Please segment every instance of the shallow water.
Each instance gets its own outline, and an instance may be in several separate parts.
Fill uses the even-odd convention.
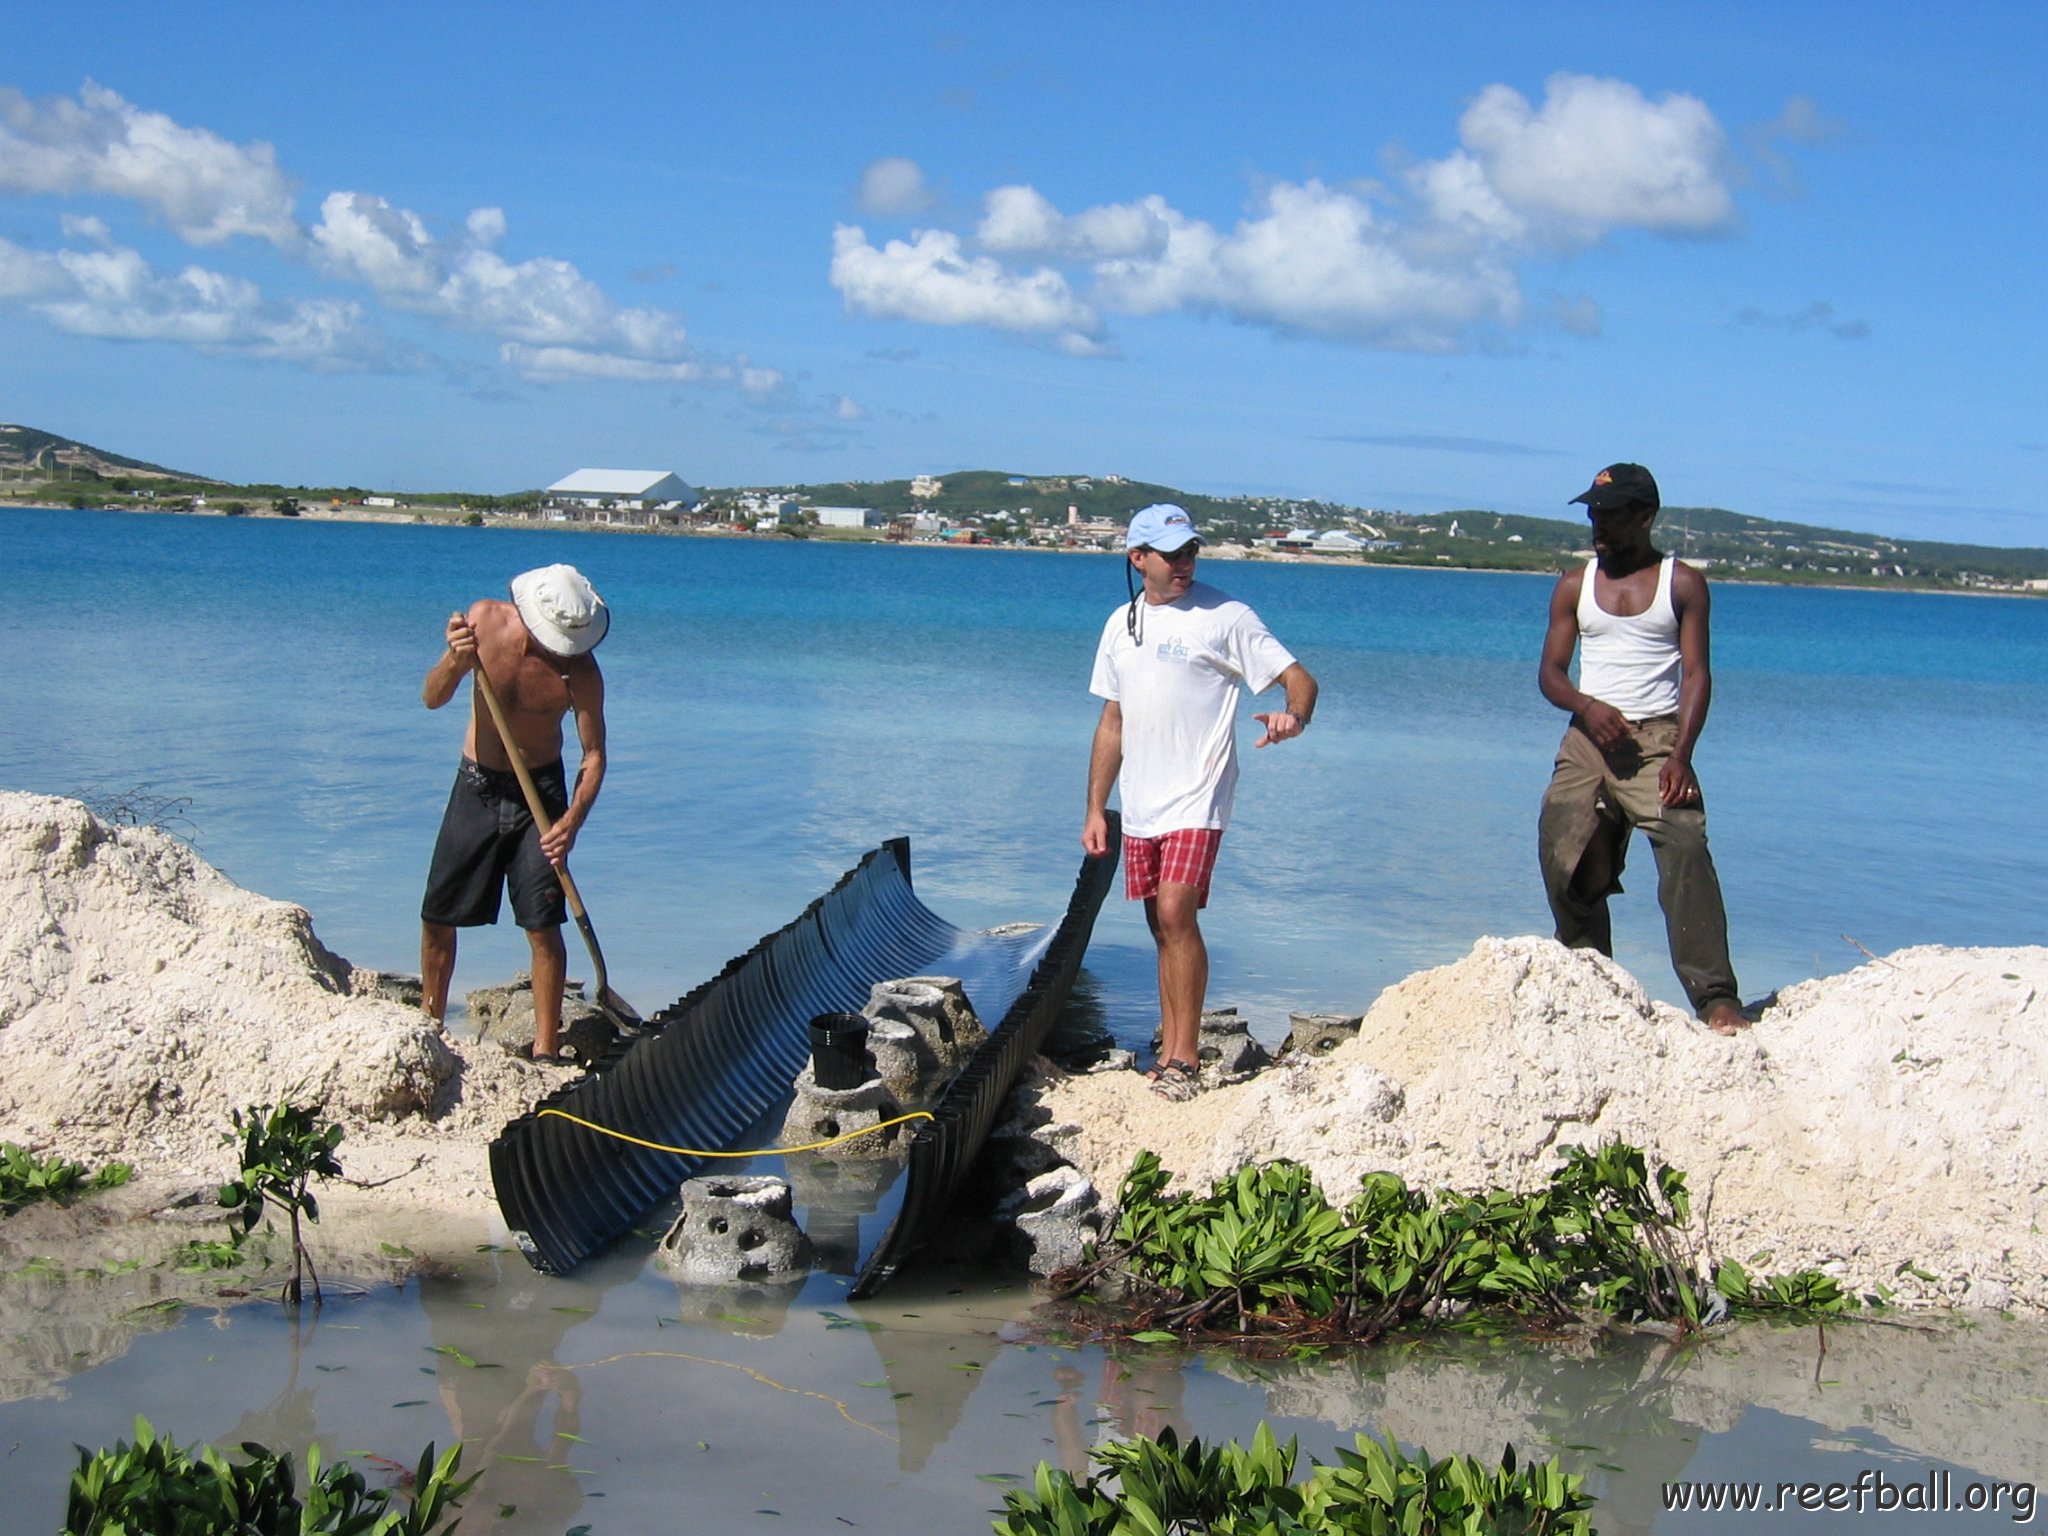
[[[909,834],[920,895],[962,926],[1054,916],[1073,880],[1087,741],[1097,709],[1084,690],[1093,638],[1122,585],[1114,560],[1049,555],[10,511],[0,521],[23,665],[10,669],[0,785],[65,793],[93,785],[188,797],[199,849],[244,885],[308,905],[327,944],[364,966],[415,969],[417,891],[462,726],[416,699],[446,614],[525,567],[563,558],[584,566],[619,615],[602,657],[611,692],[613,774],[575,862],[619,990],[651,1012],[784,921],[882,837]],[[262,1440],[411,1459],[426,1440],[463,1435],[489,1470],[463,1531],[720,1531],[781,1518],[789,1529],[973,1530],[1042,1456],[1079,1468],[1088,1442],[1170,1422],[1206,1436],[1245,1435],[1262,1416],[1324,1458],[1362,1427],[1443,1451],[1562,1450],[1602,1493],[1601,1529],[1710,1529],[1711,1517],[1655,1514],[1665,1478],[1914,1476],[2034,1477],[2048,1433],[2048,1332],[2036,1327],[1832,1329],[1824,1358],[1813,1334],[1752,1329],[1682,1355],[1641,1340],[1592,1351],[1450,1343],[1289,1367],[1022,1343],[1026,1291],[982,1276],[916,1273],[857,1310],[828,1273],[788,1297],[683,1297],[636,1241],[568,1280],[542,1280],[509,1252],[333,1305],[297,1335],[276,1309],[126,1314],[203,1285],[158,1271],[34,1279],[7,1248],[12,1392],[0,1411],[0,1486],[28,1530],[56,1527],[71,1443],[108,1444],[142,1411],[181,1439]],[[1716,587],[1717,701],[1701,750],[1739,971],[1751,996],[1907,943],[2040,943],[2048,895],[2048,841],[2029,834],[2048,734],[2048,603]],[[1324,683],[1324,703],[1304,740],[1248,757],[1210,916],[1215,1003],[1238,1003],[1270,1039],[1290,1008],[1358,1008],[1400,975],[1461,956],[1477,936],[1547,927],[1534,869],[1534,812],[1562,720],[1533,689],[1546,583],[1507,575],[1227,566],[1206,574],[1254,603]],[[1099,922],[1084,991],[1127,1044],[1150,1029],[1151,952],[1136,914],[1114,901]],[[1675,1001],[1644,854],[1616,914],[1619,955],[1656,995]],[[457,988],[502,979],[525,959],[516,934],[466,935]]]
[[[719,1532],[750,1528],[975,1531],[1041,1460],[1084,1473],[1091,1444],[1140,1432],[1247,1438],[1261,1420],[1324,1461],[1360,1431],[1490,1458],[1511,1440],[1523,1457],[1556,1455],[1589,1479],[1602,1532],[1721,1528],[1707,1517],[1663,1512],[1664,1485],[1682,1479],[1853,1483],[1878,1471],[1895,1486],[1947,1470],[1952,1490],[2037,1478],[2048,1413],[2034,1387],[2048,1377],[2048,1338],[2040,1328],[2003,1324],[1833,1325],[1825,1332],[1751,1325],[1691,1350],[1640,1337],[1544,1346],[1445,1338],[1301,1363],[1032,1341],[1026,1289],[976,1274],[928,1270],[866,1305],[844,1303],[844,1277],[818,1274],[796,1291],[681,1289],[624,1252],[566,1280],[544,1280],[505,1250],[476,1254],[459,1269],[331,1302],[298,1325],[269,1303],[191,1317],[25,1399],[0,1405],[0,1497],[25,1531],[57,1528],[72,1445],[112,1444],[138,1412],[183,1438],[301,1448],[314,1441],[374,1469],[462,1436],[467,1467],[486,1471],[463,1516],[464,1532]],[[1836,1529],[1853,1515],[1796,1514],[1801,1529]],[[2006,1515],[1941,1516],[1970,1530],[2014,1522]],[[1929,1528],[1906,1515],[1892,1529]]]

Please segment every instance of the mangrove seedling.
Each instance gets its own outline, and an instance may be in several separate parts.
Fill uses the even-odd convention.
[[[318,1276],[303,1238],[301,1220],[318,1223],[318,1201],[308,1186],[311,1179],[341,1176],[343,1170],[333,1151],[344,1137],[341,1125],[321,1120],[313,1110],[282,1101],[271,1107],[254,1106],[233,1113],[234,1129],[223,1135],[223,1143],[241,1142],[240,1176],[221,1187],[218,1203],[234,1211],[244,1236],[262,1220],[266,1203],[285,1212],[289,1220],[294,1271],[281,1293],[280,1301],[296,1307],[302,1300],[304,1275],[311,1273],[315,1306],[323,1302]]]
[[[251,1441],[241,1445],[246,1461],[234,1464],[212,1447],[185,1448],[159,1435],[146,1419],[137,1417],[134,1441],[94,1452],[79,1448],[79,1465],[72,1475],[63,1536],[98,1536],[146,1532],[178,1536],[447,1536],[458,1523],[450,1516],[478,1478],[458,1479],[460,1444],[439,1455],[429,1443],[411,1480],[410,1500],[393,1509],[392,1491],[373,1488],[345,1461],[324,1466],[317,1446],[307,1451],[305,1496],[298,1493],[292,1457]]]
[[[0,1217],[40,1200],[63,1202],[80,1193],[116,1187],[127,1182],[133,1172],[129,1164],[111,1163],[90,1175],[83,1165],[57,1157],[41,1158],[14,1143],[0,1141]]]
[[[1143,1436],[1098,1447],[1092,1457],[1104,1470],[1081,1483],[1041,1461],[1031,1490],[1007,1493],[1003,1515],[993,1523],[998,1536],[1100,1536],[1208,1532],[1275,1533],[1291,1536],[1340,1536],[1356,1532],[1433,1536],[1485,1532],[1501,1536],[1589,1536],[1591,1500],[1579,1479],[1549,1461],[1518,1468],[1512,1444],[1492,1469],[1463,1454],[1436,1460],[1360,1434],[1353,1449],[1338,1447],[1336,1464],[1312,1463],[1308,1477],[1296,1483],[1296,1442],[1280,1445],[1262,1422],[1249,1449],[1232,1442],[1206,1449],[1198,1438],[1182,1443],[1170,1427],[1155,1440]]]
[[[1685,1175],[1616,1140],[1592,1149],[1569,1147],[1546,1186],[1530,1191],[1417,1192],[1391,1172],[1369,1173],[1346,1206],[1333,1208],[1304,1166],[1284,1161],[1246,1165],[1207,1192],[1168,1192],[1170,1176],[1151,1151],[1139,1153],[1119,1193],[1117,1222],[1092,1263],[1055,1279],[1061,1295],[1070,1299],[1102,1275],[1121,1276],[1134,1307],[1131,1335],[1261,1336],[1307,1340],[1372,1339],[1401,1324],[1430,1322],[1477,1307],[1546,1325],[1588,1315],[1629,1322],[1648,1321],[1696,1334],[1733,1310],[1823,1313],[1852,1310],[1858,1302],[1829,1277],[1814,1271],[1754,1278],[1730,1262],[1704,1277],[1690,1234],[1691,1210]]]

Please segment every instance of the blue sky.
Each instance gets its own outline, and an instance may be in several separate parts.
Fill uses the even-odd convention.
[[[63,6],[16,0],[0,65],[0,417],[228,479],[507,492],[589,466],[664,468],[711,486],[893,477],[969,468],[1125,475],[1209,492],[1296,495],[1419,512],[1474,506],[1554,517],[1604,462],[1650,464],[1669,500],[1863,530],[2048,546],[2048,402],[2042,352],[2048,6],[1848,5],[1073,5]]]

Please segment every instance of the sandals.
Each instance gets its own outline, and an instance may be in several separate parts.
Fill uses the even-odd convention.
[[[1175,1060],[1168,1060],[1158,1064],[1146,1075],[1152,1092],[1171,1102],[1185,1102],[1203,1091],[1196,1064]]]

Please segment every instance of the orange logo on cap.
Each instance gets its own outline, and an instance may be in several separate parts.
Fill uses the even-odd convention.
[[[1608,485],[1612,483],[1612,478],[1610,472],[1604,469],[1594,476],[1594,485]]]

